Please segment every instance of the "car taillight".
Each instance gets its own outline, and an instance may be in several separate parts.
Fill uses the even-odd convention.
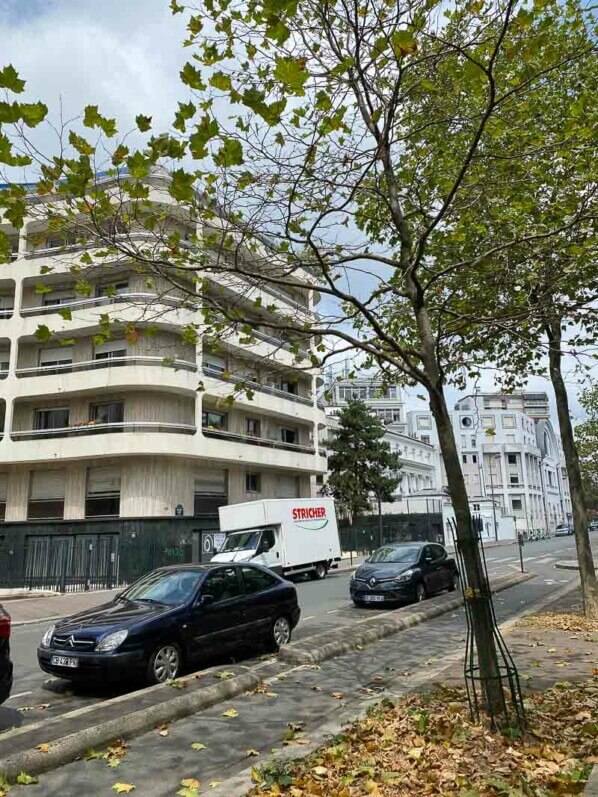
[[[9,639],[11,631],[11,619],[9,614],[2,610],[0,610],[0,639]]]

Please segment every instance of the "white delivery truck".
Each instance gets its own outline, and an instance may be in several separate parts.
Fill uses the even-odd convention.
[[[311,573],[314,578],[324,578],[331,567],[336,567],[340,557],[340,544],[333,498],[308,498],[304,499],[268,499],[219,507],[220,530],[227,536],[220,550],[212,558],[211,562],[249,561],[263,565],[285,576],[302,573]]]

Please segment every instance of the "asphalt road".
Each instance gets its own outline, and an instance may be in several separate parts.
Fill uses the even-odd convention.
[[[15,679],[12,696],[0,709],[0,730],[73,710],[119,693],[112,688],[78,689],[75,693],[68,683],[48,676],[39,670],[36,658],[36,645],[48,625],[48,622],[14,627],[11,642],[12,656],[15,667]],[[384,611],[355,608],[348,598],[349,572],[337,573],[331,572],[324,581],[307,581],[296,584],[303,616],[294,634],[295,640],[323,632],[328,628],[349,625],[360,619]],[[555,570],[555,561],[575,557],[573,537],[567,537],[531,543],[524,547],[524,568],[537,573],[539,577],[530,582],[527,593],[533,601],[539,593],[545,594],[558,589],[577,576],[574,571]],[[506,575],[520,570],[518,546],[514,545],[487,549],[488,568],[492,575]],[[248,659],[256,654],[245,652]],[[598,548],[598,534],[593,547]]]

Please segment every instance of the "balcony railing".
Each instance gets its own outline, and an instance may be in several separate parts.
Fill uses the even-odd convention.
[[[113,296],[105,296],[89,297],[65,301],[55,304],[31,307],[24,307],[20,310],[22,316],[44,315],[58,312],[62,309],[67,308],[73,310],[85,309],[121,303],[126,303],[147,305],[153,303],[179,308],[185,304],[184,300],[173,295],[159,296],[155,294],[133,292],[124,294],[117,294]],[[193,309],[190,305],[188,309]]]
[[[198,430],[193,424],[172,423],[157,421],[140,421],[105,423],[86,422],[71,426],[61,428],[15,431],[11,432],[11,438],[16,441],[23,440],[35,440],[53,438],[75,437],[80,436],[98,434],[131,432],[156,433],[193,434]]]
[[[197,372],[197,364],[185,360],[164,358],[155,356],[128,356],[113,357],[77,362],[70,362],[56,365],[27,367],[16,369],[16,377],[25,377],[49,375],[123,366],[140,365],[158,366],[193,372]]]
[[[292,350],[294,344],[290,342],[264,332],[254,329],[251,333],[252,336],[286,350]],[[309,355],[309,350],[303,347],[299,346],[298,353],[305,357]]]
[[[1,308],[0,311],[0,319],[4,319],[11,318],[13,314],[14,308],[10,307],[12,308]]]
[[[202,431],[204,436],[230,440],[236,442],[252,445],[310,454],[314,454],[316,450],[312,447],[299,444],[288,443],[281,441],[235,433],[208,426],[203,426]]]
[[[313,406],[313,401],[309,398],[296,395],[290,392],[249,380],[239,375],[231,374],[227,372],[227,377],[224,376],[222,371],[215,367],[204,365],[202,369],[204,375],[230,383],[241,383],[249,389],[264,393],[281,397],[308,406]]]

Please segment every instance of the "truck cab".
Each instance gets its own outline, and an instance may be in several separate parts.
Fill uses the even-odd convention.
[[[275,527],[264,527],[230,532],[220,550],[212,559],[213,562],[231,562],[248,561],[265,566],[275,571],[280,569],[280,534]]]

